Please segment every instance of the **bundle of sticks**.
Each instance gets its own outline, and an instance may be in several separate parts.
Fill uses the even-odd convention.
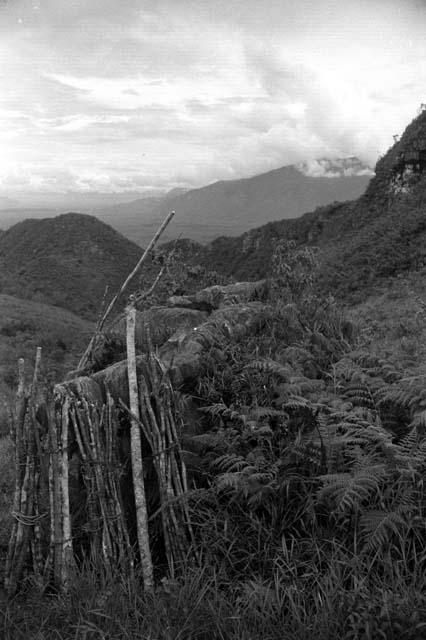
[[[130,542],[120,487],[123,468],[117,451],[119,422],[124,412],[130,423],[132,475],[135,504],[138,543],[145,589],[151,590],[154,584],[144,480],[143,458],[151,456],[154,464],[160,506],[150,519],[160,518],[169,573],[172,578],[181,565],[191,562],[199,563],[189,511],[187,476],[180,440],[182,420],[178,397],[171,384],[167,370],[151,348],[147,356],[144,374],[137,378],[134,335],[135,315],[134,304],[128,307],[128,371],[130,408],[121,401],[119,410],[109,393],[105,404],[90,398],[90,394],[71,390],[67,385],[56,385],[53,393],[39,383],[41,348],[37,349],[33,380],[28,390],[25,385],[23,359],[19,363],[19,380],[14,425],[16,476],[13,506],[13,523],[6,564],[5,587],[10,596],[16,592],[25,575],[31,575],[41,589],[52,584],[66,591],[78,556],[88,552],[90,560],[110,573],[120,568],[127,573],[133,572],[133,550]],[[70,479],[74,475],[84,495],[82,525],[77,524],[70,500]],[[150,450],[143,450],[142,433]],[[76,460],[76,471],[71,469]],[[85,546],[82,540],[85,529]]]
[[[15,446],[15,483],[12,512],[13,522],[8,549],[5,571],[5,589],[10,595],[14,594],[23,575],[29,570],[38,584],[42,581],[44,572],[43,553],[43,533],[48,517],[48,507],[46,500],[47,471],[44,452],[45,442],[47,435],[36,417],[40,401],[39,379],[41,356],[41,348],[37,348],[32,384],[27,388],[25,379],[24,362],[22,358],[18,361],[18,386],[14,416],[11,431]]]
[[[161,514],[162,527],[169,574],[173,578],[178,567],[191,560],[199,563],[187,500],[188,496],[187,473],[180,444],[179,423],[181,419],[175,393],[165,366],[156,356],[152,347],[149,334],[147,338],[149,347],[145,373],[137,378],[135,351],[135,308],[131,302],[126,309],[127,327],[127,356],[130,408],[121,401],[121,406],[130,414],[132,436],[131,440],[133,481],[135,493],[139,548],[142,562],[145,588],[152,589],[152,563],[149,543],[147,510],[144,489],[140,431],[141,429],[150,447],[157,477],[160,506],[156,513],[151,515],[151,519]]]
[[[70,466],[73,462],[70,452],[70,445],[76,450],[77,465],[77,482],[83,485],[85,492],[84,519],[82,526],[85,530],[87,541],[86,549],[91,561],[109,572],[118,570],[133,571],[133,557],[120,492],[120,480],[122,469],[117,453],[118,414],[112,398],[108,395],[107,403],[101,407],[75,395],[64,386],[56,385],[54,396],[39,384],[41,350],[38,348],[33,382],[29,389],[25,388],[24,361],[19,361],[19,381],[13,433],[15,446],[15,486],[12,515],[14,519],[9,544],[5,570],[5,590],[12,596],[19,588],[25,575],[30,575],[41,590],[52,584],[65,591],[75,564],[74,537],[81,539],[70,505]]]

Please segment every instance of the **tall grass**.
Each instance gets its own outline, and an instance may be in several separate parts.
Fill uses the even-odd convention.
[[[6,547],[8,543],[12,520],[11,512],[14,483],[14,450],[12,441],[8,436],[0,437],[0,557],[2,556],[2,552]]]
[[[331,549],[326,570],[320,571],[313,558],[301,575],[298,559],[286,551],[277,557],[269,580],[252,575],[235,582],[226,581],[218,569],[211,567],[196,569],[186,568],[180,578],[173,581],[163,580],[153,594],[143,594],[142,577],[137,575],[134,579],[121,575],[100,581],[99,572],[87,566],[75,573],[67,595],[42,597],[31,589],[6,605],[0,614],[0,633],[3,640],[55,639],[68,640],[83,639],[127,640],[135,638],[166,640],[280,640],[284,639],[295,640],[328,640],[338,637],[345,640],[385,638],[389,640],[417,640],[426,634],[426,580],[423,574],[412,574],[396,563],[382,579],[370,573],[369,568],[355,556],[349,555],[335,544]]]
[[[186,438],[194,456],[189,468],[197,488],[189,496],[197,549],[203,556],[203,567],[181,566],[176,580],[158,577],[154,593],[144,593],[142,575],[108,575],[104,567],[85,563],[74,571],[66,594],[41,594],[28,577],[19,596],[0,607],[0,637],[6,640],[32,639],[175,640],[370,640],[419,640],[426,635],[426,549],[424,473],[426,457],[421,428],[418,435],[412,425],[423,425],[423,398],[402,387],[396,372],[380,359],[355,351],[349,356],[357,335],[332,302],[321,303],[307,296],[302,303],[278,304],[258,335],[223,348],[214,373],[198,378],[197,398],[203,409],[205,433]],[[12,487],[13,471],[10,461],[10,444],[3,443],[6,485]],[[399,423],[394,442],[385,425]],[[400,408],[411,407],[404,422]]]

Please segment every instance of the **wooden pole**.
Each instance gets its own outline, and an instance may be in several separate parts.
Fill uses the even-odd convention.
[[[90,356],[97,333],[101,331],[107,319],[121,295],[122,295],[127,288],[130,282],[139,270],[156,244],[175,214],[175,211],[171,211],[160,226],[148,245],[139,261],[123,283],[119,291],[115,295],[109,304],[101,319],[98,323],[95,334],[92,337],[87,348],[80,361],[78,366],[78,370],[84,368]]]
[[[140,554],[145,591],[153,591],[153,569],[151,553],[149,543],[148,521],[144,483],[142,453],[141,442],[139,400],[136,363],[135,336],[135,327],[136,311],[134,305],[127,305],[126,310],[126,326],[127,358],[129,393],[130,408],[135,417],[131,417],[131,453],[132,471],[135,500],[138,543]]]
[[[69,585],[69,575],[73,560],[73,550],[71,526],[71,519],[69,497],[69,467],[68,446],[69,436],[68,438],[69,417],[70,401],[67,395],[62,399],[61,424],[61,454],[60,458],[61,474],[61,496],[62,518],[62,552],[61,575],[61,588],[66,591]]]

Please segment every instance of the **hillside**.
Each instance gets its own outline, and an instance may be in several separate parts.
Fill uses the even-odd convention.
[[[27,220],[12,227],[0,236],[0,292],[23,298],[60,306],[88,319],[96,318],[107,284],[110,292],[114,292],[137,262],[141,254],[141,249],[95,217],[71,212],[51,219]]]
[[[0,408],[0,434],[4,431],[5,425],[3,401],[11,397],[11,388],[16,385],[17,359],[21,357],[25,359],[27,375],[32,370],[36,347],[42,346],[43,372],[52,380],[57,380],[68,370],[75,366],[88,341],[93,330],[93,324],[63,309],[38,302],[24,300],[5,294],[0,294],[0,397],[2,401]]]
[[[365,194],[356,200],[321,207],[296,219],[273,222],[251,230],[238,237],[220,237],[204,247],[198,246],[193,251],[193,260],[239,279],[246,277],[257,279],[268,274],[273,246],[279,240],[293,240],[299,245],[312,245],[318,247],[321,269],[321,280],[325,288],[333,292],[356,299],[359,294],[380,281],[404,271],[421,268],[426,260],[426,219],[424,215],[424,206],[426,195],[426,177],[424,171],[426,167],[426,114],[424,111],[409,125],[400,140],[379,161]]]
[[[182,236],[204,243],[222,235],[233,236],[270,221],[297,217],[316,207],[338,201],[357,198],[364,192],[370,178],[357,159],[347,159],[346,163],[328,161],[323,173],[334,177],[313,177],[306,174],[303,167],[287,166],[245,179],[220,181],[204,187],[176,194],[172,192],[162,198],[146,198],[97,210],[96,215],[142,246],[169,209],[176,209],[177,216],[166,232],[165,238],[170,240]]]

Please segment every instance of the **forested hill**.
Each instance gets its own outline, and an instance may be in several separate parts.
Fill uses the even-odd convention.
[[[318,247],[323,285],[335,293],[350,294],[381,279],[409,269],[421,268],[426,260],[426,215],[424,209],[426,194],[426,112],[422,112],[406,129],[400,140],[377,162],[375,173],[364,195],[353,201],[321,207],[296,219],[273,222],[254,229],[236,238],[221,237],[204,247],[191,245],[193,260],[240,279],[264,277],[269,271],[270,261],[274,245],[278,239],[295,240],[296,244],[306,244]]]
[[[0,235],[0,292],[23,298],[60,306],[88,319],[96,318],[107,284],[110,294],[116,291],[141,256],[142,249],[95,217],[74,213],[70,213],[53,218],[38,220],[27,220],[19,223]]]

